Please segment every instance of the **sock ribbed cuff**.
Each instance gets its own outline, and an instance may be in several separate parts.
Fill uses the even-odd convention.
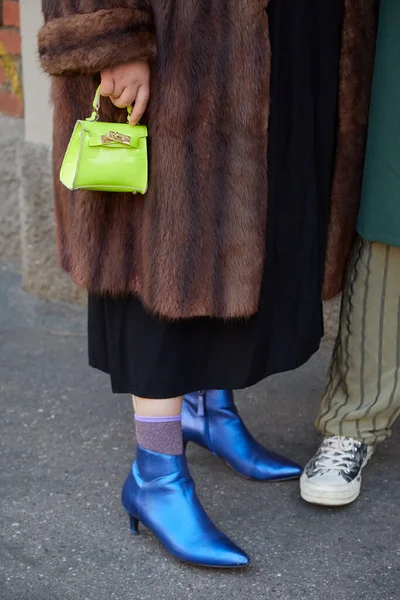
[[[145,417],[135,414],[135,420],[140,422],[147,423],[158,423],[177,422],[181,421],[181,415],[172,416],[158,417]]]

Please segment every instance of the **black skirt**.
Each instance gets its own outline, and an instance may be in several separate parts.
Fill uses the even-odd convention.
[[[249,320],[226,322],[208,317],[172,323],[163,321],[148,314],[138,299],[132,296],[119,299],[89,295],[89,361],[91,366],[110,374],[114,393],[129,393],[148,398],[169,398],[200,389],[237,389],[250,386],[272,374],[294,369],[306,362],[319,346],[323,330],[321,295],[329,214],[329,203],[335,151],[342,0],[271,0],[269,10],[272,51],[271,108],[268,159],[269,175],[268,230],[264,275],[258,313]]]

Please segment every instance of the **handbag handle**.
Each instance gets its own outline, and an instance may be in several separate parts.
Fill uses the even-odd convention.
[[[91,122],[98,121],[100,117],[99,111],[100,107],[101,91],[101,86],[98,86],[95,95],[93,102],[93,108],[94,110],[91,116],[87,119],[86,120]],[[127,109],[128,115],[127,119],[128,123],[132,112],[132,106],[128,106]]]

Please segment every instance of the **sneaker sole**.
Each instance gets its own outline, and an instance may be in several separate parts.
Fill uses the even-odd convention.
[[[359,496],[361,491],[361,485],[355,489],[339,491],[325,490],[320,488],[316,489],[301,483],[300,488],[300,492],[302,499],[311,504],[326,506],[342,506],[350,504],[356,500]]]

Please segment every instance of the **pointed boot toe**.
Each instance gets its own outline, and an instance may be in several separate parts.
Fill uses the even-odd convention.
[[[251,478],[260,481],[280,481],[300,478],[303,469],[297,464],[289,459],[268,450],[256,442],[258,449],[258,456],[254,464],[251,474]]]
[[[231,543],[231,548],[227,547],[224,550],[221,556],[215,557],[215,561],[218,562],[218,567],[220,568],[245,567],[249,565],[250,560],[247,554],[237,546]]]
[[[224,534],[216,529],[203,537],[201,540],[197,540],[195,544],[193,550],[197,555],[196,562],[204,566],[223,568],[237,568],[249,565],[249,556],[238,546]]]
[[[200,566],[226,568],[235,568],[248,565],[249,560],[247,555],[215,526],[206,513],[198,498],[193,480],[190,475],[185,455],[173,456],[156,453],[138,447],[136,459],[123,487],[121,500],[124,508],[129,514],[132,533],[138,534],[140,522],[151,530],[168,551],[175,557],[183,561]]]
[[[218,568],[238,568],[247,566],[249,563],[249,558],[247,554],[224,534],[211,535],[206,535],[203,539],[193,542],[192,547],[192,557],[190,561],[183,559],[199,566]]]
[[[235,405],[233,393],[227,390],[210,390],[203,392],[186,395],[182,411],[182,419],[183,431],[185,446],[190,441],[210,450],[213,454],[224,460],[231,469],[246,478],[261,481],[278,481],[299,478],[302,472],[301,467],[292,461],[269,450],[257,442],[248,430],[242,420]]]

